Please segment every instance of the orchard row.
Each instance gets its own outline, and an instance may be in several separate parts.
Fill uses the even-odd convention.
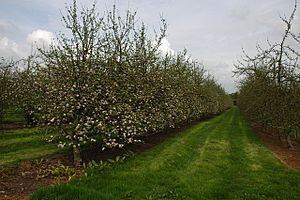
[[[149,134],[158,133],[170,127],[175,127],[186,122],[222,112],[230,105],[231,101],[221,86],[204,70],[202,65],[188,58],[186,50],[176,55],[159,51],[162,40],[166,37],[166,24],[163,18],[159,33],[150,35],[143,23],[138,23],[134,13],[128,11],[124,17],[120,17],[115,7],[110,11],[106,12],[105,17],[99,17],[95,5],[91,9],[84,8],[79,12],[75,0],[72,6],[67,7],[67,14],[61,18],[69,32],[60,34],[49,48],[40,48],[37,53],[20,62],[13,64],[3,61],[1,67],[1,83],[4,91],[1,95],[1,105],[21,107],[26,115],[29,123],[54,128],[59,132],[58,147],[73,146],[75,162],[80,162],[80,146],[98,142],[100,148],[121,148],[130,143],[140,142],[140,138]],[[16,67],[22,64],[26,67]]]
[[[293,21],[295,17],[297,2],[296,3],[294,9],[289,18],[283,17],[281,18],[285,26],[284,34],[280,41],[272,43],[268,41],[267,48],[257,45],[257,54],[254,56],[250,56],[245,53],[244,57],[236,67],[236,73],[243,75],[245,77],[241,82],[239,101],[239,106],[250,119],[261,124],[272,132],[278,134],[279,138],[284,138],[292,148],[291,138],[295,138],[299,137],[300,125],[300,70],[299,59],[300,35],[293,32]]]

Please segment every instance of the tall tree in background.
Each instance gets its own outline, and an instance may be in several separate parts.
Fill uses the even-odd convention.
[[[158,49],[166,35],[166,22],[162,18],[159,33],[149,34],[145,25],[136,21],[136,13],[129,11],[121,18],[115,6],[102,17],[97,13],[95,4],[90,8],[82,8],[78,10],[77,4],[74,0],[72,5],[66,7],[66,15],[61,18],[68,32],[58,34],[58,38],[46,49],[39,49],[37,56],[30,56],[22,61],[23,68],[16,71],[15,75],[9,77],[15,78],[14,95],[10,102],[14,102],[25,111],[28,120],[39,125],[55,129],[59,147],[71,147],[73,151],[74,165],[81,165],[81,145],[87,146],[93,143],[103,150],[107,148],[122,148],[127,144],[140,142],[143,137],[152,134],[156,134],[171,127],[177,127],[184,123],[195,120],[222,112],[230,106],[231,100],[224,90],[204,69],[203,65],[189,58],[186,50],[173,55],[165,54]],[[9,85],[9,80],[4,83]]]
[[[268,40],[268,48],[264,49],[259,44],[257,47],[257,52],[256,56],[252,57],[248,55],[244,52],[244,57],[236,66],[235,74],[246,76],[241,83],[240,96],[239,102],[242,109],[253,119],[262,123],[267,127],[272,127],[274,131],[278,132],[280,136],[285,136],[289,145],[292,146],[290,137],[297,133],[300,125],[300,108],[299,89],[300,79],[299,74],[300,70],[299,63],[299,58],[300,54],[297,50],[300,44],[299,35],[298,36],[292,32],[293,22],[297,8],[297,1],[296,1],[291,15],[288,17],[281,17],[282,22],[284,23],[286,27],[282,39],[278,42],[270,43]]]
[[[12,94],[14,80],[15,76],[15,70],[16,72],[15,65],[16,63],[12,61],[8,61],[3,58],[1,58],[0,63],[0,87],[1,85],[0,92],[0,124],[2,125],[3,118],[6,111],[9,107],[12,102],[12,100],[13,92]]]

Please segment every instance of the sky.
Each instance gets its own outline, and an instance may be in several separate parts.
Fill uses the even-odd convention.
[[[190,57],[202,63],[203,63],[208,72],[212,74],[220,84],[224,87],[227,92],[234,92],[237,90],[236,83],[237,78],[233,76],[234,63],[242,56],[242,48],[251,55],[255,54],[257,44],[266,45],[267,39],[271,42],[279,41],[284,32],[284,23],[280,20],[280,16],[289,16],[294,6],[294,0],[184,0],[96,0],[98,13],[102,14],[106,10],[111,9],[114,3],[122,15],[128,9],[136,11],[138,20],[145,23],[147,28],[151,32],[159,28],[161,16],[166,19],[168,27],[167,32],[167,36],[164,40],[160,50],[175,53],[187,48]],[[61,21],[61,14],[65,12],[65,4],[71,4],[72,0],[0,0],[0,57],[11,58],[20,58],[28,56],[32,50],[36,45],[49,44],[58,33],[65,30]],[[300,33],[300,7],[296,12],[293,29],[296,34]],[[89,7],[95,0],[77,0],[78,4]]]

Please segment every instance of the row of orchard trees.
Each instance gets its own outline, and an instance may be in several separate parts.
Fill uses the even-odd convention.
[[[241,82],[239,101],[239,106],[251,120],[258,122],[263,125],[274,133],[277,133],[280,139],[286,139],[288,145],[292,147],[291,137],[296,137],[300,127],[300,73],[299,58],[300,54],[298,50],[300,46],[300,35],[297,35],[292,32],[293,19],[294,19],[297,6],[297,1],[292,13],[289,18],[281,18],[286,26],[282,39],[278,42],[272,44],[268,41],[268,48],[264,50],[261,46],[257,46],[257,54],[253,57],[251,57],[245,53],[243,59],[236,67],[236,73],[244,76]]]
[[[164,19],[159,34],[156,34],[155,39],[148,36],[145,26],[136,22],[134,13],[128,11],[125,17],[119,17],[115,7],[101,19],[95,9],[95,5],[90,9],[83,8],[80,13],[77,9],[75,0],[72,6],[67,7],[67,15],[63,17],[64,24],[69,31],[69,35],[60,34],[55,43],[47,49],[40,49],[37,58],[32,56],[25,60],[25,70],[12,70],[7,81],[11,86],[7,88],[10,94],[10,102],[17,102],[27,114],[28,121],[46,126],[56,127],[63,139],[59,142],[59,146],[73,146],[74,158],[76,164],[80,163],[80,145],[98,141],[103,149],[116,147],[120,148],[129,143],[139,142],[140,137],[149,134],[157,133],[169,127],[174,127],[185,122],[224,111],[230,105],[230,100],[222,88],[208,75],[200,64],[187,58],[187,53],[184,51],[175,55],[161,54],[159,47],[166,32],[166,27]]]

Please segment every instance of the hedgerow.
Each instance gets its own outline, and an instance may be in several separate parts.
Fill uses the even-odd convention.
[[[11,87],[13,83],[13,79],[15,70],[14,67],[14,63],[12,62],[7,61],[3,58],[1,58],[0,63],[0,84],[1,88],[0,99],[0,123],[2,123],[4,117],[5,111],[9,106],[12,98],[12,89]]]
[[[99,17],[94,4],[90,9],[84,8],[79,12],[75,0],[72,5],[67,8],[67,14],[62,18],[68,33],[60,33],[54,43],[48,49],[39,49],[39,62],[35,62],[26,75],[30,75],[28,80],[30,91],[23,90],[32,97],[29,102],[34,102],[31,113],[41,126],[47,126],[56,127],[62,137],[58,145],[60,147],[69,146],[73,147],[75,165],[80,163],[80,146],[96,142],[99,143],[99,148],[122,148],[127,144],[140,142],[141,137],[160,132],[170,127],[175,127],[183,123],[206,116],[222,112],[229,106],[230,101],[223,88],[204,70],[202,65],[188,58],[186,50],[174,55],[164,53],[159,50],[162,40],[166,35],[166,20],[161,20],[162,25],[159,33],[150,36],[144,23],[138,23],[133,12],[127,11],[125,17],[121,17],[114,6],[111,11],[107,11],[105,17]],[[27,85],[20,81],[19,90]],[[27,101],[24,95],[18,99]],[[22,71],[19,77],[23,77],[26,72]]]
[[[249,119],[262,125],[271,132],[278,134],[279,138],[285,138],[289,146],[292,147],[291,138],[298,138],[300,127],[300,80],[299,51],[298,53],[300,43],[299,36],[293,33],[293,23],[297,6],[297,2],[296,0],[294,9],[289,18],[284,17],[281,18],[286,27],[282,39],[278,42],[272,43],[268,40],[268,48],[263,48],[258,45],[257,48],[257,54],[252,57],[245,53],[243,60],[236,66],[236,73],[244,76],[240,86],[239,105]]]

